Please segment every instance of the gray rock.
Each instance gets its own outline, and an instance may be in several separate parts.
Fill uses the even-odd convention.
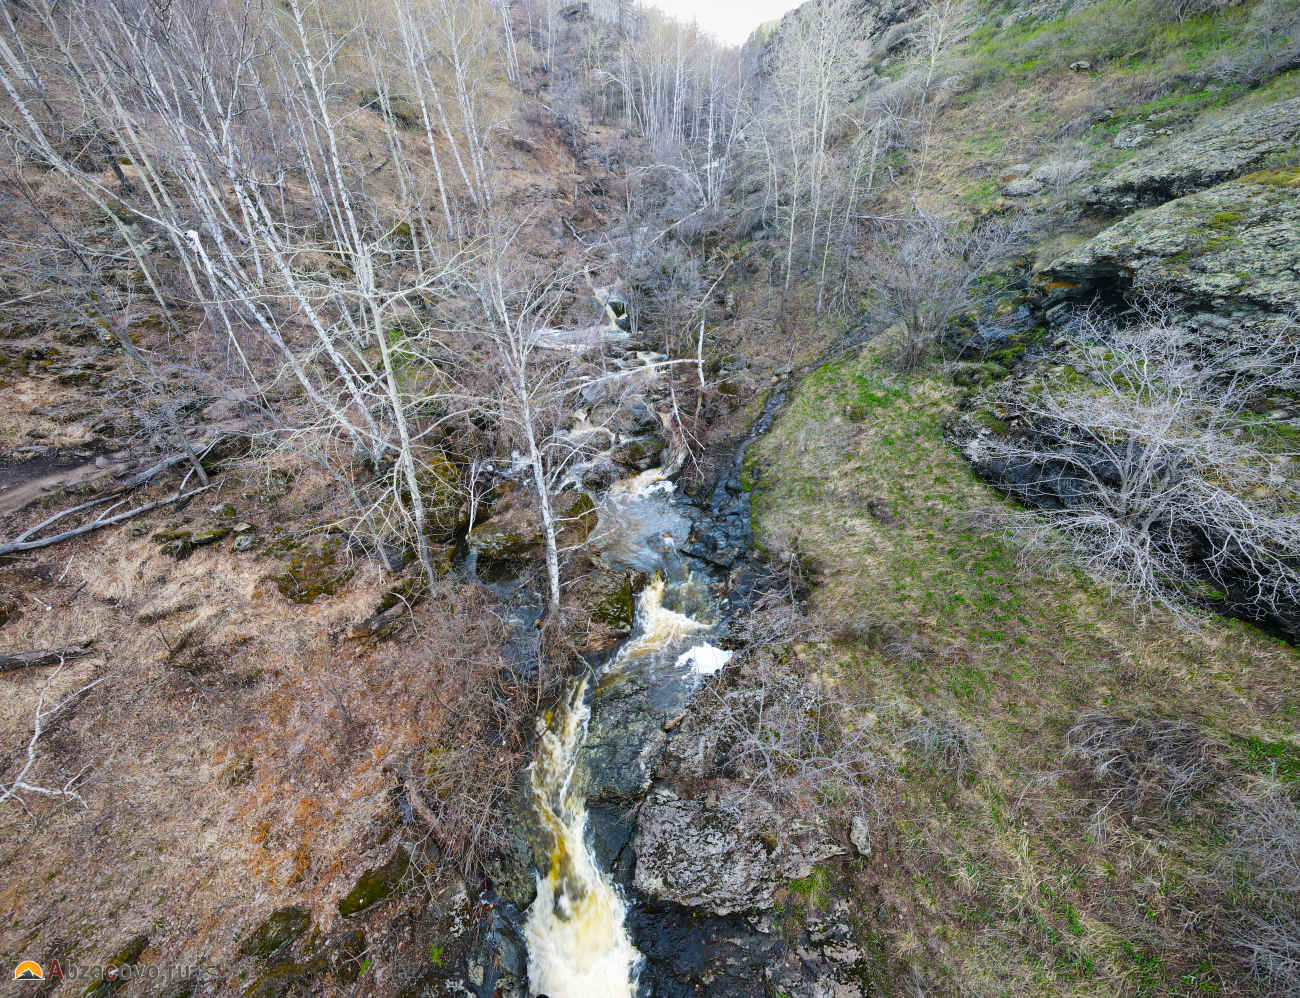
[[[869,858],[873,853],[872,839],[869,825],[866,819],[861,815],[854,815],[851,822],[849,837],[850,841],[858,855],[862,858]]]
[[[1214,185],[1242,174],[1274,154],[1293,148],[1300,136],[1300,97],[1239,114],[1216,119],[1122,166],[1089,193],[1088,202],[1117,212],[1161,203]],[[1121,148],[1120,137],[1126,134],[1123,130],[1114,143]]]
[[[1113,144],[1115,148],[1124,149],[1137,147],[1147,143],[1151,137],[1145,124],[1139,123],[1134,123],[1121,128],[1114,137]]]
[[[1025,177],[1009,182],[1003,189],[1003,193],[1009,197],[1027,197],[1039,193],[1043,188],[1042,182],[1032,177]]]
[[[634,844],[636,858],[635,887],[649,896],[721,914],[772,908],[776,888],[792,878],[807,877],[814,864],[843,852],[842,848],[830,841],[815,827],[789,823],[782,831],[781,841],[774,843],[749,830],[741,815],[729,806],[700,799],[683,799],[667,788],[658,787],[650,792],[639,813]]]

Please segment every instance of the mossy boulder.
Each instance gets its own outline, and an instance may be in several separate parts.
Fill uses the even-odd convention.
[[[324,939],[320,945],[318,953],[329,972],[344,983],[354,983],[361,974],[367,950],[367,940],[364,930],[355,926],[346,926]]]
[[[560,542],[566,545],[580,544],[586,541],[598,523],[597,507],[591,496],[585,492],[560,496],[556,499],[555,506],[559,521]]]
[[[313,968],[290,960],[274,964],[266,969],[244,992],[246,998],[284,998],[306,983],[312,974]]]
[[[223,540],[232,533],[232,528],[228,525],[214,525],[201,528],[192,533],[190,537],[190,542],[193,547],[209,546]]]
[[[396,894],[410,865],[410,857],[405,847],[399,846],[393,855],[386,863],[363,874],[349,893],[338,903],[338,910],[343,917],[350,917],[366,910]]]
[[[585,611],[577,617],[583,628],[583,633],[574,635],[576,642],[587,653],[609,650],[628,634],[632,626],[634,611],[634,574],[601,569],[595,569],[573,580],[569,594],[572,604]]]
[[[282,951],[294,941],[308,931],[311,925],[310,913],[298,906],[286,906],[276,910],[242,942],[239,951],[240,955],[261,959],[267,959]]]
[[[480,573],[504,575],[518,570],[524,563],[541,557],[543,536],[540,518],[530,497],[521,493],[517,493],[497,502],[489,518],[475,526],[467,535],[467,545],[477,556]]]
[[[614,461],[635,471],[645,471],[660,463],[663,452],[667,446],[667,441],[660,435],[656,433],[637,437],[624,443],[614,450],[611,456]]]
[[[352,566],[339,564],[338,553],[344,539],[339,534],[332,534],[312,535],[306,538],[287,538],[277,542],[267,550],[268,555],[286,555],[283,571],[267,579],[290,603],[309,604],[321,596],[337,594],[353,575],[355,570]]]

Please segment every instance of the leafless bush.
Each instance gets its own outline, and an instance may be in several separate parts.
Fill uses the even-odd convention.
[[[1225,872],[1235,881],[1223,934],[1239,954],[1248,973],[1259,983],[1260,993],[1270,998],[1297,998],[1300,994],[1300,799],[1293,788],[1289,790],[1277,788],[1256,799],[1243,801],[1235,823],[1228,852],[1230,868]]]
[[[768,648],[800,642],[824,640],[825,635],[822,629],[804,610],[802,598],[807,592],[808,580],[797,555],[791,553],[790,557],[772,572],[768,585],[756,594],[754,600],[739,629],[738,637],[747,645],[756,648]]]
[[[922,364],[950,322],[963,313],[977,310],[992,290],[982,279],[1020,247],[1026,234],[1023,220],[993,221],[970,227],[917,208],[898,220],[880,223],[871,255],[870,281],[885,320],[898,329],[893,346],[898,367],[911,371]]]
[[[724,774],[735,783],[737,796],[746,798],[759,793],[781,812],[814,808],[862,814],[871,811],[874,800],[873,781],[890,770],[889,756],[878,740],[878,730],[861,720],[869,713],[842,688],[825,677],[803,678],[783,673],[774,663],[769,662],[747,674],[735,685],[709,688],[710,708],[716,719]]]
[[[1209,71],[1213,77],[1251,83],[1262,83],[1287,70],[1300,66],[1300,7],[1289,0],[1264,0],[1252,6],[1247,24],[1242,33],[1243,44],[1225,49],[1216,59]]]
[[[970,766],[976,764],[984,745],[977,732],[952,717],[943,716],[936,718],[924,718],[904,730],[899,742],[929,765],[950,772],[959,779],[963,777]]]
[[[1218,745],[1195,724],[1163,719],[1129,719],[1098,711],[1083,714],[1066,735],[1066,757],[1084,770],[1105,795],[1096,812],[1099,821],[1117,804],[1134,817],[1152,802],[1168,812],[1184,806],[1189,800],[1213,786],[1221,777]]]
[[[1219,10],[1231,5],[1231,0],[1152,0],[1152,7],[1156,13],[1168,18],[1184,21],[1189,18]]]
[[[1137,325],[1119,328],[1087,315],[1080,319],[1068,369],[1043,370],[1030,382],[997,386],[983,401],[1011,428],[1005,433],[982,432],[967,444],[967,455],[1011,496],[1040,512],[1011,519],[1025,542],[1046,547],[1061,543],[1089,572],[1186,618],[1189,603],[1208,596],[1253,619],[1271,620],[1300,602],[1300,578],[1294,555],[1300,548],[1300,521],[1293,513],[1297,490],[1274,469],[1281,449],[1253,410],[1274,396],[1300,387],[1300,343],[1290,322],[1262,332],[1243,330],[1228,343],[1194,337],[1174,316],[1155,314]]]

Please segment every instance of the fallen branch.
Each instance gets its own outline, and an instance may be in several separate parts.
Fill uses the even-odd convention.
[[[0,672],[39,667],[56,663],[61,663],[66,659],[84,656],[90,652],[93,642],[87,642],[81,645],[69,648],[52,650],[40,650],[0,655]]]
[[[0,545],[0,556],[50,546],[105,527],[117,524],[170,503],[183,501],[215,487],[211,484],[185,492],[178,492],[169,497],[108,517],[100,516],[88,524],[45,538],[30,540],[31,535],[66,515],[95,504],[102,500],[96,500],[57,514],[20,535],[16,540]]]
[[[74,800],[85,808],[85,800],[74,788],[77,782],[91,767],[87,766],[66,781],[60,789],[26,783],[26,776],[35,764],[37,745],[50,719],[78,698],[104,681],[108,677],[102,677],[87,684],[65,698],[55,706],[48,708],[44,706],[47,693],[58,674],[57,670],[48,679],[37,701],[33,724],[33,734],[27,745],[25,762],[12,782],[7,785],[0,785],[0,805],[13,798],[23,803],[21,794],[25,792],[48,797],[64,798]]]

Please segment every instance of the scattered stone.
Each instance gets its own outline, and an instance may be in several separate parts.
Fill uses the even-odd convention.
[[[1072,72],[1083,73],[1091,71],[1092,67],[1092,63],[1087,60],[1078,60],[1069,64],[1069,68]]]

